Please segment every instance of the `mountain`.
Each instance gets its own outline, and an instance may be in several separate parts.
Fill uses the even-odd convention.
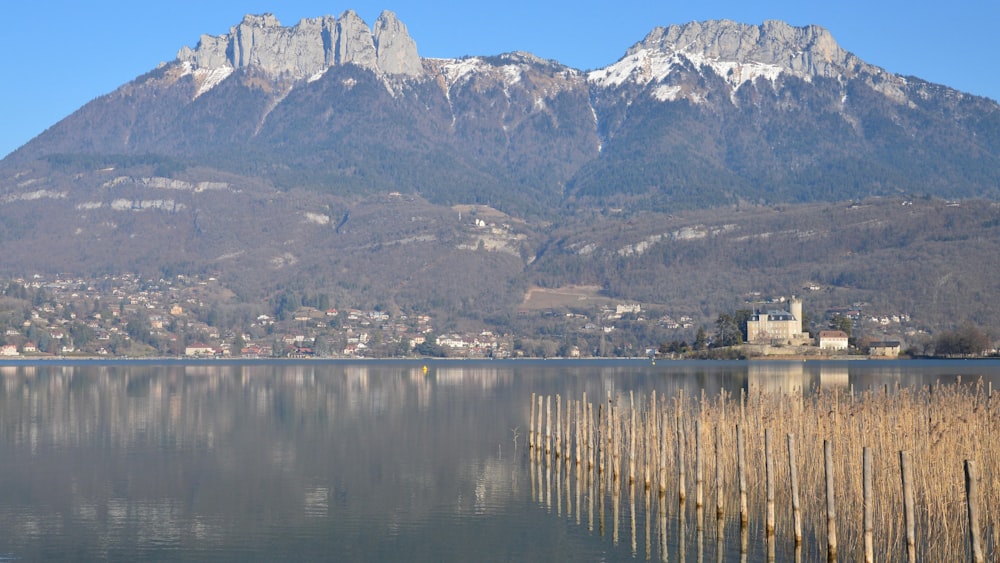
[[[876,68],[846,51],[821,26],[794,27],[775,20],[753,25],[719,20],[656,28],[609,67],[586,72],[525,53],[446,59],[422,59],[406,26],[387,11],[371,27],[350,11],[284,26],[271,15],[248,15],[225,35],[201,37],[196,47],[182,47],[176,59],[87,104],[0,162],[0,249],[4,273],[137,271],[146,273],[211,272],[226,280],[244,299],[259,299],[283,288],[326,291],[344,305],[367,303],[506,324],[530,286],[599,285],[607,297],[667,306],[684,296],[691,312],[706,320],[721,306],[761,289],[787,294],[813,282],[840,289],[829,304],[874,296],[886,309],[923,307],[921,287],[961,277],[982,249],[969,241],[994,241],[994,204],[946,208],[952,223],[929,219],[951,200],[1000,200],[1000,107],[996,102]],[[978,274],[957,288],[943,284],[926,319],[994,318],[994,306],[975,308],[958,297],[971,289],[984,295],[996,294],[997,282]],[[865,201],[886,216],[830,226],[848,201]],[[918,260],[931,242],[950,257],[919,273],[906,268],[902,257]],[[846,233],[847,224],[888,242],[886,250]],[[925,202],[919,214],[888,212],[912,201]],[[880,289],[878,279],[900,279],[902,269],[912,278]],[[804,239],[836,249],[813,253]],[[936,225],[934,232],[919,232],[915,224]],[[970,221],[955,238],[955,221]],[[854,258],[878,256],[879,265]],[[692,240],[675,233],[704,233]]]

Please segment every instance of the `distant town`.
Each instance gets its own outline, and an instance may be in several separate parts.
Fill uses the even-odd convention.
[[[154,280],[126,274],[89,279],[42,275],[0,281],[0,358],[132,358],[155,357],[215,358],[368,358],[449,357],[476,358],[626,356],[630,357],[717,358],[860,355],[895,358],[909,351],[900,339],[855,338],[851,328],[863,323],[882,329],[894,330],[922,343],[914,348],[928,355],[982,356],[996,353],[988,337],[973,329],[946,334],[935,340],[905,327],[910,319],[905,313],[863,318],[859,309],[828,310],[820,328],[804,328],[801,298],[768,300],[763,306],[720,313],[713,326],[698,326],[689,315],[647,314],[638,303],[624,303],[595,312],[593,318],[578,313],[542,311],[540,317],[561,315],[581,336],[556,340],[486,330],[441,331],[430,315],[409,315],[374,309],[332,307],[325,296],[280,295],[267,304],[240,304],[217,278],[180,275]],[[661,330],[651,333],[647,328],[629,333],[629,327],[649,325]],[[670,334],[694,334],[688,339],[663,337]]]

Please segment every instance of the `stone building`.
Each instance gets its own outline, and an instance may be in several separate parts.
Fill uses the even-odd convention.
[[[778,310],[758,311],[753,314],[747,322],[747,342],[757,344],[784,344],[795,345],[809,343],[809,334],[802,331],[802,300],[793,296],[789,302],[789,310]]]

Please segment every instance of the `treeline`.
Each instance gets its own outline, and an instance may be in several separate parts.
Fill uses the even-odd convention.
[[[958,357],[962,358],[979,357],[996,354],[990,335],[977,326],[968,323],[956,329],[944,331],[933,337],[919,341],[909,348],[909,355],[916,357],[942,357],[949,358]]]

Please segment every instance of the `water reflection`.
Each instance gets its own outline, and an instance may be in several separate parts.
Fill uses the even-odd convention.
[[[770,361],[750,362],[747,369],[747,386],[750,392],[758,392],[806,393],[819,389],[830,390],[834,389],[847,390],[850,385],[850,375],[849,362],[802,362],[786,361],[782,362]]]
[[[19,364],[0,367],[0,531],[0,558],[41,559],[327,559],[432,561],[557,559],[622,560],[637,557],[683,560],[690,547],[699,562],[713,543],[699,513],[691,527],[684,510],[644,487],[645,479],[615,478],[624,461],[607,459],[595,448],[535,451],[536,464],[526,462],[531,393],[539,394],[535,407],[541,413],[543,396],[626,397],[632,389],[641,397],[655,389],[663,398],[779,387],[787,390],[879,385],[883,380],[934,382],[943,370],[896,363],[738,363],[550,362],[444,362],[424,364],[415,362],[194,364]],[[717,560],[722,560],[725,523],[719,519],[715,533]],[[985,369],[981,363],[960,372],[970,382]],[[732,541],[747,544],[746,532],[730,526]],[[579,417],[580,404],[567,404],[561,410]],[[587,420],[601,420],[601,412],[587,412]],[[628,487],[627,497],[609,493]]]
[[[441,369],[424,376],[421,366],[401,365],[175,365],[5,366],[0,397],[0,521],[8,539],[0,544],[0,552],[29,555],[35,550],[68,550],[80,538],[83,558],[104,558],[117,543],[119,549],[230,549],[239,552],[244,539],[253,547],[292,523],[308,528],[328,527],[334,518],[348,521],[347,529],[337,529],[333,543],[369,535],[406,534],[435,520],[437,512],[453,519],[494,514],[496,506],[509,504],[518,487],[512,461],[518,458],[511,432],[521,408],[512,401],[493,402],[513,381],[511,371]],[[379,522],[375,529],[361,529],[365,522]],[[70,523],[62,522],[59,514],[73,515]]]

